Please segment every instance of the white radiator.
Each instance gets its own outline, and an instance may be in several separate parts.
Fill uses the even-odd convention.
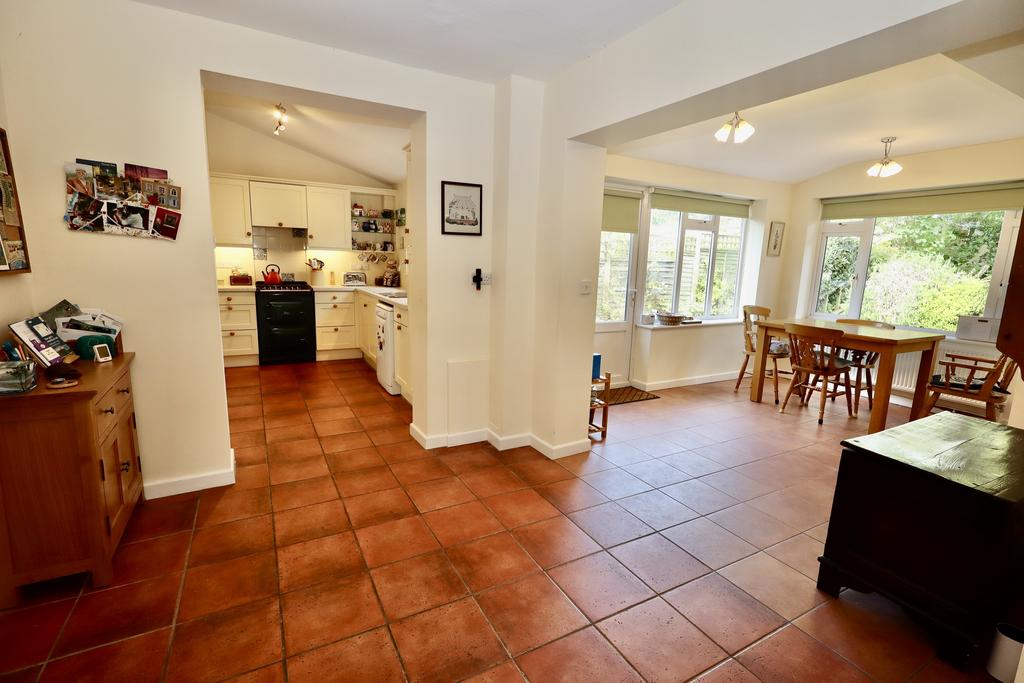
[[[909,405],[909,401],[899,401],[897,397],[912,398],[917,377],[921,353],[907,353],[898,355],[894,374],[893,389],[894,398],[897,402]],[[947,353],[951,353],[997,359],[1000,354],[993,344],[953,339],[947,339],[940,344],[934,373],[942,373],[942,367],[938,365],[937,361],[943,359]],[[983,414],[984,408],[983,403],[963,399],[944,397],[940,404],[962,410],[972,410]]]

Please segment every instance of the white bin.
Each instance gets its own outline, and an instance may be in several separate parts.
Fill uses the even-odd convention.
[[[987,670],[990,675],[1003,683],[1014,683],[1017,678],[1018,669],[1021,665],[1022,653],[1024,649],[1024,629],[1010,624],[1002,623],[997,625],[996,634],[988,664]]]

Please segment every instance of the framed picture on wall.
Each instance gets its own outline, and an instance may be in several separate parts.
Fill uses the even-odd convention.
[[[785,222],[777,221],[771,222],[768,237],[767,255],[773,257],[777,257],[781,255],[782,246],[785,227]]]
[[[482,235],[482,185],[469,183],[442,181],[442,234],[476,236]]]

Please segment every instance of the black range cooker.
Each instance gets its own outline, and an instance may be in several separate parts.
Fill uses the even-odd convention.
[[[314,292],[308,283],[300,281],[286,281],[278,284],[256,283],[256,304],[260,365],[289,363],[312,362],[316,360],[316,338]]]

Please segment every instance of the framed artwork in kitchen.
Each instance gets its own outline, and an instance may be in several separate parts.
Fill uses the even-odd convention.
[[[442,181],[442,234],[453,235],[480,236],[483,230],[482,221],[482,185],[470,183]]]

